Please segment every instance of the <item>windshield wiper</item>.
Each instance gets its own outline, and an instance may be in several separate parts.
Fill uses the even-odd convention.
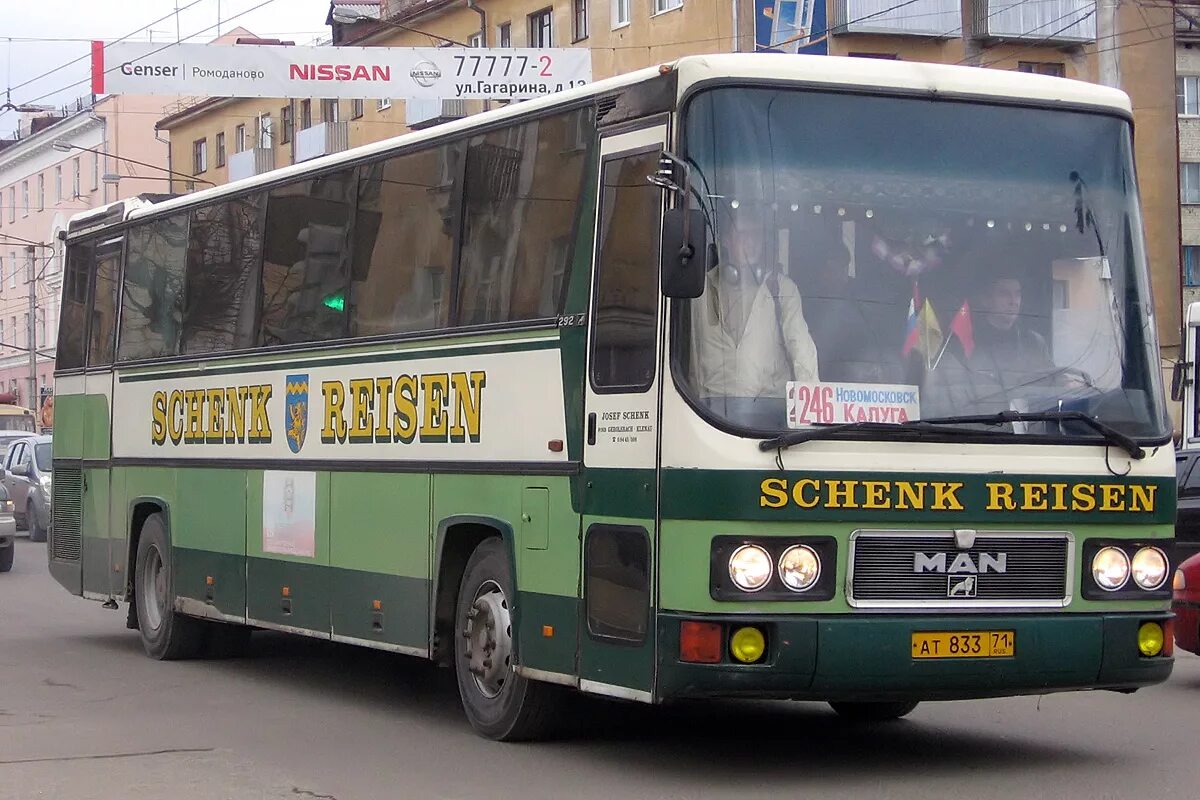
[[[1098,432],[1107,443],[1118,446],[1127,452],[1132,459],[1141,460],[1146,456],[1145,450],[1132,438],[1110,426],[1080,411],[1053,411],[1031,412],[1004,411],[993,414],[981,415],[966,415],[924,419],[920,421],[930,425],[978,424],[995,425],[1017,422],[1080,422]]]
[[[823,425],[789,432],[760,442],[759,447],[762,452],[777,449],[785,449],[805,442],[830,438],[842,432],[859,431],[893,433],[957,433],[974,435],[1000,433],[968,428],[953,428],[931,423],[926,420],[911,420],[906,422],[894,423],[870,422],[864,421],[830,425]]]

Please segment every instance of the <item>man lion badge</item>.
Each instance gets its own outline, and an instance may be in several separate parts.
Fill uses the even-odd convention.
[[[293,453],[299,453],[303,446],[305,440],[308,417],[308,393],[309,377],[306,373],[302,375],[289,375],[286,379],[286,439],[289,447]]]

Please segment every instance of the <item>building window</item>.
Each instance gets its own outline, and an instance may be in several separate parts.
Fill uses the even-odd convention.
[[[94,191],[98,190],[100,185],[100,153],[92,153],[92,183],[91,190]]]
[[[614,29],[626,26],[630,24],[630,0],[612,0],[612,28]]]
[[[1065,77],[1065,65],[1061,62],[1034,62],[1020,61],[1018,64],[1018,71],[1020,72],[1053,76],[1058,77]]]
[[[573,4],[573,41],[576,42],[588,38],[589,34],[588,15],[588,4],[587,0],[572,0]]]
[[[40,211],[44,210],[45,204],[45,178],[44,173],[40,173],[37,177],[37,200],[38,210]]]
[[[306,99],[301,101],[300,110],[300,129],[305,130],[312,126],[312,107],[311,100]]]
[[[14,223],[16,218],[16,207],[17,203],[16,198],[16,191],[15,187],[10,187],[8,192],[9,220],[10,223]]]
[[[528,25],[529,31],[528,46],[532,48],[553,48],[552,9],[545,9],[528,15]]]
[[[21,186],[22,216],[27,217],[30,211],[30,197],[28,180],[23,180]]]
[[[226,166],[226,136],[224,132],[217,132],[215,141],[216,153],[216,165],[218,168]]]
[[[898,54],[894,53],[855,52],[851,52],[847,55],[851,57],[890,60],[898,60]]]
[[[235,127],[235,135],[234,150],[238,153],[245,151],[246,147],[246,132],[244,124],[240,124]]]
[[[18,253],[14,250],[10,252],[10,265],[11,271],[8,276],[9,278],[9,287],[14,290],[17,285],[17,281],[16,277],[18,269]],[[12,317],[12,329],[15,333],[16,327],[16,318]]]
[[[654,0],[654,8],[653,13],[658,14],[673,10],[682,7],[683,0]]]
[[[77,198],[81,196],[81,159],[77,157],[73,159],[73,170],[72,197]]]
[[[198,175],[207,171],[207,139],[195,140],[193,146],[193,173]]]
[[[1192,287],[1200,286],[1200,246],[1183,246],[1183,271],[1184,285]]]
[[[61,202],[63,198],[63,173],[62,166],[58,165],[55,169],[55,198],[56,202]]]
[[[482,33],[477,32],[469,35],[466,42],[469,47],[475,48],[479,48],[483,46],[482,41]]]
[[[334,99],[326,99],[321,101],[321,117],[323,122],[335,123],[339,121],[340,107],[338,100]]]
[[[364,99],[352,99],[352,119],[358,119],[363,117],[365,113],[365,104]]]
[[[258,119],[258,147],[266,149],[273,149],[273,117],[269,114],[262,114]]]
[[[392,108],[392,100],[389,98],[385,98],[377,100],[377,111],[383,111]]]
[[[1177,86],[1177,114],[1182,115],[1200,115],[1200,102],[1198,102],[1198,94],[1200,94],[1200,76],[1178,76],[1176,80]]]
[[[512,46],[511,41],[511,22],[504,22],[498,26],[497,33],[498,46],[502,48],[508,48]]]
[[[1185,204],[1200,204],[1200,163],[1181,163],[1180,172],[1181,202]]]
[[[293,110],[290,104],[281,108],[281,144],[289,144],[292,140],[294,125]]]

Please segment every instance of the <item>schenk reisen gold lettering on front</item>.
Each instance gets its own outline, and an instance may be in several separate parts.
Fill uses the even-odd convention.
[[[964,482],[929,480],[867,480],[807,477],[799,479],[768,478],[761,481],[759,504],[761,508],[780,509],[790,506],[806,509],[846,509],[954,512],[967,510],[968,495]],[[989,481],[984,484],[984,507],[974,510],[998,512],[1121,512],[1152,513],[1155,509],[1157,486],[1145,484],[1079,483],[1044,481],[1007,482]]]

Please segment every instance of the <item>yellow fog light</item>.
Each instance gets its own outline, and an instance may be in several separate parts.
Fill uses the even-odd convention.
[[[1165,638],[1162,626],[1155,622],[1145,622],[1138,628],[1138,642],[1139,650],[1143,656],[1152,657],[1159,655],[1162,651]]]
[[[757,627],[743,627],[736,630],[730,638],[730,653],[737,661],[748,664],[756,663],[763,658],[766,648],[766,641],[764,635]]]

